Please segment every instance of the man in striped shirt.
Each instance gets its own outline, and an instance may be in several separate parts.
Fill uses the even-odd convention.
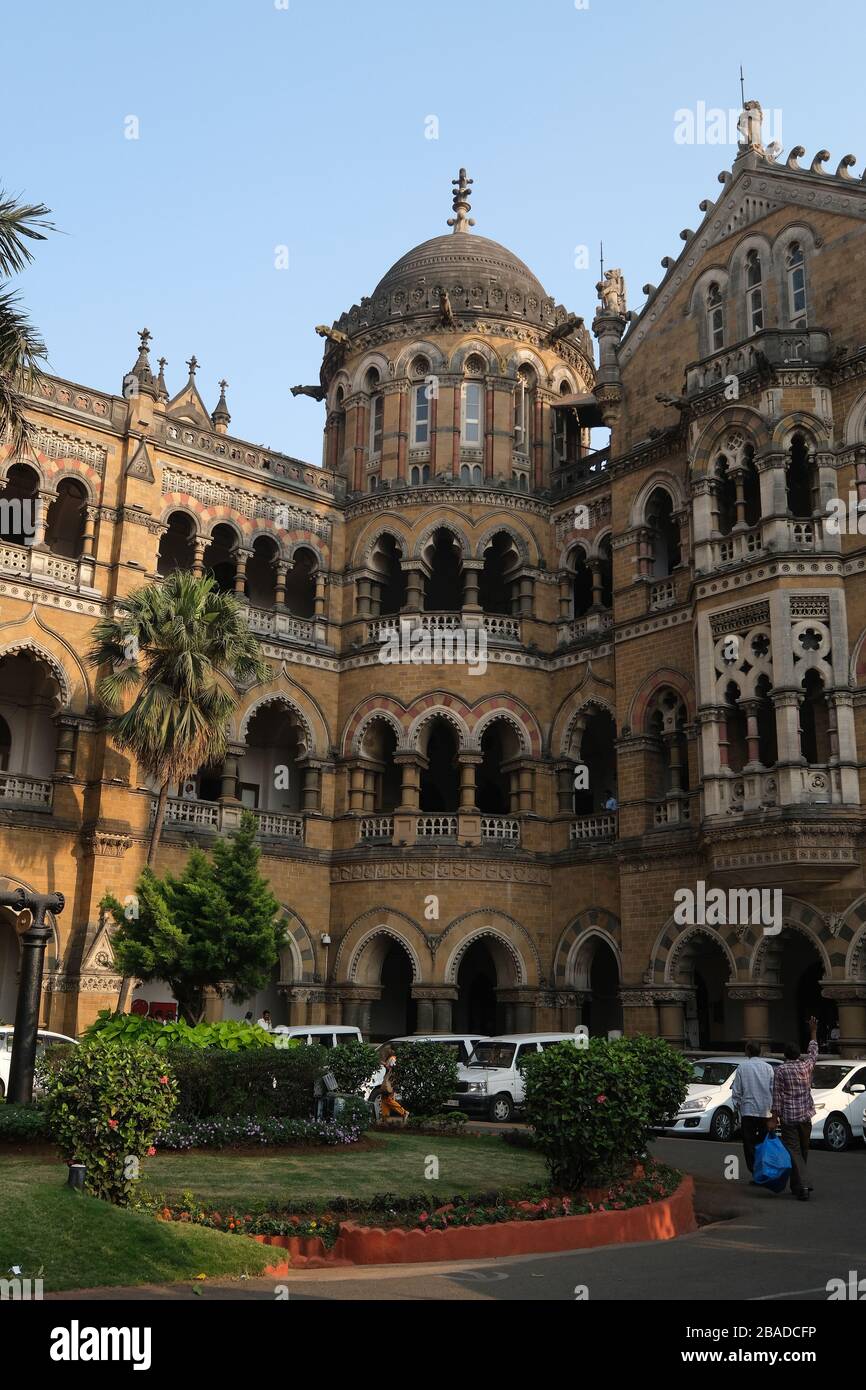
[[[812,1118],[816,1112],[811,1090],[812,1073],[818,1053],[817,1036],[818,1020],[813,1016],[809,1020],[810,1040],[807,1055],[802,1057],[798,1044],[786,1044],[784,1050],[785,1061],[775,1069],[773,1087],[772,1114],[769,1123],[770,1131],[781,1128],[781,1139],[792,1158],[791,1181],[791,1193],[801,1201],[807,1201],[813,1189],[806,1181]]]

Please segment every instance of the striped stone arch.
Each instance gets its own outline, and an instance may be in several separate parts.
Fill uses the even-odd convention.
[[[66,480],[72,480],[81,484],[85,490],[87,503],[93,505],[98,499],[101,486],[101,479],[94,469],[78,460],[72,459],[50,460],[52,467],[47,471],[46,482],[49,488],[54,491]]]
[[[334,978],[336,983],[357,983],[364,954],[376,938],[389,937],[404,949],[410,961],[414,983],[429,980],[432,970],[432,954],[428,938],[416,921],[400,910],[382,905],[367,910],[352,922],[339,944],[334,965]]]
[[[855,688],[866,684],[866,630],[865,628],[853,645],[850,664],[850,684]]]
[[[577,963],[585,945],[593,938],[603,941],[613,952],[622,979],[622,932],[620,920],[612,913],[600,907],[585,909],[565,928],[557,945],[553,965],[553,983],[556,990],[575,988],[577,984],[575,977]]]
[[[40,642],[31,638],[20,638],[0,646],[0,662],[6,657],[20,654],[30,655],[47,666],[60,689],[62,708],[69,708],[72,698],[72,686],[68,675],[62,663]],[[85,679],[84,686],[86,692],[87,684]]]
[[[539,557],[537,544],[532,533],[519,527],[511,517],[499,521],[491,521],[486,527],[475,547],[475,557],[484,560],[486,547],[490,544],[497,534],[504,533],[508,535],[516,547],[521,563],[537,565]]]
[[[688,717],[690,722],[694,721],[696,714],[696,700],[694,686],[690,678],[678,671],[668,668],[660,668],[648,676],[632,697],[626,722],[633,731],[644,732],[647,716],[652,701],[662,687],[669,687],[681,697],[686,707]]]
[[[469,713],[467,708],[453,698],[446,700],[434,694],[415,702],[408,712],[410,723],[406,735],[405,747],[413,750],[418,748],[421,734],[426,724],[438,717],[450,724],[457,734],[459,751],[464,751],[474,744],[469,727]]]
[[[459,544],[460,553],[463,560],[471,559],[472,553],[471,544],[464,529],[466,522],[465,518],[454,517],[446,510],[433,521],[427,524],[424,529],[416,538],[411,550],[412,558],[424,559],[424,549],[433,536],[437,531],[444,530],[449,532]]]
[[[554,756],[568,758],[572,756],[572,745],[576,723],[581,715],[591,715],[595,713],[603,713],[609,716],[616,728],[616,711],[613,701],[598,694],[586,694],[579,692],[571,696],[557,714],[554,722],[550,746]]]
[[[299,754],[301,758],[324,754],[327,748],[327,737],[317,739],[313,723],[299,702],[288,691],[273,691],[257,698],[245,709],[238,722],[238,742],[245,742],[251,720],[260,710],[271,705],[282,705],[297,718],[302,730],[302,740]]]
[[[314,948],[309,931],[303,920],[293,909],[283,905],[283,910],[286,917],[286,941],[279,954],[280,985],[313,984],[315,979],[316,969]]]
[[[849,980],[866,980],[866,894],[858,899],[842,914],[841,923],[837,923],[838,929],[838,942],[846,949],[845,978]]]
[[[480,743],[481,736],[488,725],[500,719],[506,721],[514,728],[521,740],[523,752],[534,758],[541,757],[543,739],[540,727],[535,717],[527,707],[506,693],[488,696],[472,709],[469,719],[473,744]]]
[[[790,446],[793,435],[802,433],[816,450],[830,450],[833,446],[832,431],[823,420],[810,411],[792,411],[785,415],[775,427],[772,437],[772,448],[779,450],[785,450]]]
[[[314,555],[320,570],[324,570],[328,568],[327,552],[320,538],[314,537],[314,533],[304,530],[295,530],[280,532],[275,530],[270,533],[280,546],[280,534],[284,537],[281,547],[281,551],[287,560],[294,561],[295,554],[301,549],[307,549]]]
[[[805,902],[785,895],[783,899],[783,926],[801,933],[815,949],[821,958],[826,978],[840,978],[845,969],[848,943],[854,936],[854,928],[848,928],[849,935],[843,940],[835,938],[830,922],[825,915]],[[759,927],[750,929],[743,942],[750,947],[749,958],[749,978],[755,982],[764,979],[765,962],[767,947],[775,938],[766,936]]]
[[[691,476],[705,475],[712,471],[719,453],[723,451],[724,439],[732,432],[741,431],[757,451],[770,445],[771,440],[766,422],[759,412],[748,407],[732,405],[713,417],[706,425],[690,455]]]
[[[714,927],[702,925],[678,925],[671,916],[656,941],[651,953],[648,981],[653,984],[669,984],[674,981],[680,955],[689,942],[697,936],[703,936],[717,945],[722,951],[728,963],[731,980],[745,979],[748,967],[748,956],[738,940],[738,929],[734,927]]]
[[[539,984],[541,979],[541,961],[535,944],[529,932],[516,918],[499,910],[473,909],[452,920],[436,943],[436,956],[444,954],[443,979],[446,984],[456,985],[461,962],[468,948],[480,940],[489,939],[495,942],[506,952],[514,967],[515,978],[512,983],[516,986]]]
[[[177,514],[187,517],[193,522],[194,528],[193,536],[197,538],[200,534],[201,518],[200,512],[191,505],[172,504],[163,508],[159,518],[159,525],[166,531],[171,517]]]
[[[359,751],[361,741],[370,723],[377,717],[387,719],[398,733],[398,738],[401,743],[405,743],[408,733],[409,721],[405,707],[399,702],[391,697],[373,694],[357,706],[350,716],[345,726],[340,745],[341,755],[345,757],[355,754]]]
[[[377,519],[372,526],[364,529],[356,539],[349,564],[349,570],[361,567],[369,567],[373,550],[383,536],[390,535],[401,546],[403,558],[408,558],[412,545],[410,528],[403,518],[385,520]]]

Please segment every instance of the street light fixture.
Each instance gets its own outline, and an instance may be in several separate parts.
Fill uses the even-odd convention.
[[[66,904],[62,893],[37,894],[23,888],[0,891],[0,907],[9,907],[19,915],[27,911],[31,916],[31,922],[20,938],[22,953],[20,977],[14,1028],[8,1092],[8,1100],[13,1103],[29,1104],[32,1100],[39,1012],[46,946],[51,938],[51,929],[45,921],[46,913],[60,914]]]

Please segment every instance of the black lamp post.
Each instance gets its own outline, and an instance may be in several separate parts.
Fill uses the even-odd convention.
[[[37,894],[19,887],[15,890],[0,892],[0,907],[9,907],[19,914],[26,910],[32,914],[32,923],[20,938],[22,953],[19,987],[14,1028],[8,1095],[9,1102],[29,1104],[32,1099],[39,1011],[43,976],[45,948],[51,936],[51,930],[44,920],[47,912],[58,914],[64,909],[65,899],[61,893]]]

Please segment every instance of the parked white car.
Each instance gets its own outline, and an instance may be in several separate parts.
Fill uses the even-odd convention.
[[[694,1079],[688,1088],[686,1097],[674,1121],[663,1130],[667,1134],[709,1135],[712,1139],[728,1142],[739,1129],[739,1117],[732,1099],[733,1082],[739,1065],[746,1060],[745,1056],[711,1056],[692,1062]],[[780,1065],[777,1058],[762,1058],[774,1067]]]
[[[461,1068],[457,1092],[451,1103],[467,1113],[479,1115],[500,1123],[507,1123],[525,1100],[525,1086],[520,1064],[525,1057],[565,1042],[578,1046],[585,1045],[586,1033],[583,1029],[570,1033],[542,1033],[504,1036],[485,1039],[477,1044],[468,1065]]]
[[[350,1041],[363,1041],[359,1027],[344,1025],[325,1025],[313,1025],[277,1026],[271,1030],[273,1034],[300,1040],[307,1045],[314,1044],[330,1048],[345,1044]]]
[[[408,1035],[404,1037],[393,1038],[391,1042],[395,1045],[402,1043],[429,1043],[445,1045],[452,1051],[458,1064],[465,1066],[470,1060],[477,1044],[484,1039],[486,1035],[472,1034],[430,1034],[428,1035]]]
[[[0,1097],[5,1097],[8,1086],[12,1055],[13,1038],[14,1030],[12,1026],[0,1026]],[[37,1041],[36,1054],[37,1061],[48,1046],[60,1043],[67,1043],[76,1044],[76,1039],[62,1034],[40,1029],[37,1033]]]
[[[818,1061],[813,1071],[812,1082],[812,1094],[816,1109],[811,1135],[812,1141],[820,1141],[833,1152],[844,1152],[856,1138],[864,1138],[864,1118],[866,1114],[866,1060],[843,1060]]]

